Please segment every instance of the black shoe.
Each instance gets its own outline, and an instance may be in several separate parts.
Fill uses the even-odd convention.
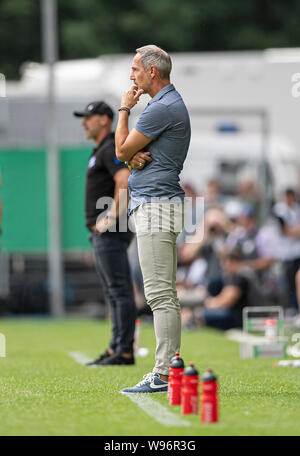
[[[107,349],[104,353],[100,355],[97,359],[91,362],[86,363],[86,366],[96,366],[104,360],[109,357],[112,356]]]
[[[120,365],[134,365],[135,363],[134,357],[127,358],[121,355],[116,353],[116,354],[110,356],[105,359],[99,363],[97,364],[100,366]]]

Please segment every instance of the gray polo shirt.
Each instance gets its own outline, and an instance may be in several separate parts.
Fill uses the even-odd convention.
[[[167,201],[173,198],[177,198],[183,201],[185,194],[179,183],[179,175],[182,169],[188,150],[191,132],[189,115],[186,107],[180,95],[175,89],[173,84],[169,84],[157,93],[148,104],[138,121],[135,127],[137,131],[152,139],[151,143],[144,149],[151,153],[152,161],[147,164],[142,170],[132,170],[128,183],[130,194],[130,214],[137,207],[143,203],[155,200],[160,201]]]

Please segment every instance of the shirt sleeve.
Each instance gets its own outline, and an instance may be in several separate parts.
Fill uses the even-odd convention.
[[[105,167],[109,173],[111,177],[115,177],[114,176],[119,170],[123,169],[127,169],[127,167],[124,162],[122,162],[116,157],[115,150],[114,146],[112,146],[104,149],[103,154],[103,160],[102,162]]]
[[[245,291],[247,288],[248,283],[246,278],[241,275],[229,275],[231,276],[227,276],[224,281],[225,286],[233,286],[238,288],[242,291]]]
[[[155,140],[166,130],[171,126],[170,114],[167,107],[163,103],[155,102],[152,104],[148,105],[140,117],[135,127],[135,129],[147,137]]]

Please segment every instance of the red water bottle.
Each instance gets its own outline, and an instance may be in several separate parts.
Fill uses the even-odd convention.
[[[171,389],[171,385],[173,373],[173,370],[171,366],[173,361],[174,360],[175,360],[178,355],[179,357],[179,352],[176,352],[175,356],[172,357],[170,362],[169,367],[168,387],[168,391],[167,396],[169,400]]]
[[[179,352],[177,352],[175,357],[172,358],[169,371],[169,376],[168,395],[170,405],[181,405],[181,398],[182,378],[182,374],[184,370],[184,364],[183,360],[179,356]]]
[[[171,390],[171,386],[173,371],[171,365],[173,360],[176,359],[177,354],[179,357],[179,352],[176,352],[175,356],[172,357],[169,365],[169,370],[168,385],[168,389],[167,396],[169,400]]]
[[[194,363],[190,363],[189,367],[185,369],[182,375],[182,392],[181,399],[182,411],[181,409],[182,414],[198,414],[198,385],[199,381],[198,376],[198,371],[194,368]]]
[[[217,396],[218,388],[217,378],[210,367],[209,367],[202,377],[202,402],[201,419],[202,423],[212,423],[218,421],[218,400]]]

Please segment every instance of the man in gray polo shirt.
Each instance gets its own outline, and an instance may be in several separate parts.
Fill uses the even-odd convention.
[[[188,112],[182,98],[170,82],[171,60],[166,52],[153,44],[136,50],[136,55],[133,60],[130,79],[134,81],[134,85],[123,95],[116,132],[116,154],[119,160],[126,161],[133,168],[128,182],[130,193],[130,211],[134,216],[137,234],[139,258],[143,276],[146,299],[153,312],[156,343],[155,367],[151,373],[145,375],[142,381],[132,388],[125,388],[123,392],[141,393],[166,392],[168,387],[169,364],[171,359],[180,348],[181,328],[180,306],[178,301],[176,289],[176,271],[177,267],[176,250],[176,239],[183,226],[183,209],[184,193],[179,183],[179,176],[188,150],[190,139],[190,122]],[[128,118],[130,111],[143,93],[148,93],[151,99],[138,121],[134,129],[129,132],[128,125]]]

